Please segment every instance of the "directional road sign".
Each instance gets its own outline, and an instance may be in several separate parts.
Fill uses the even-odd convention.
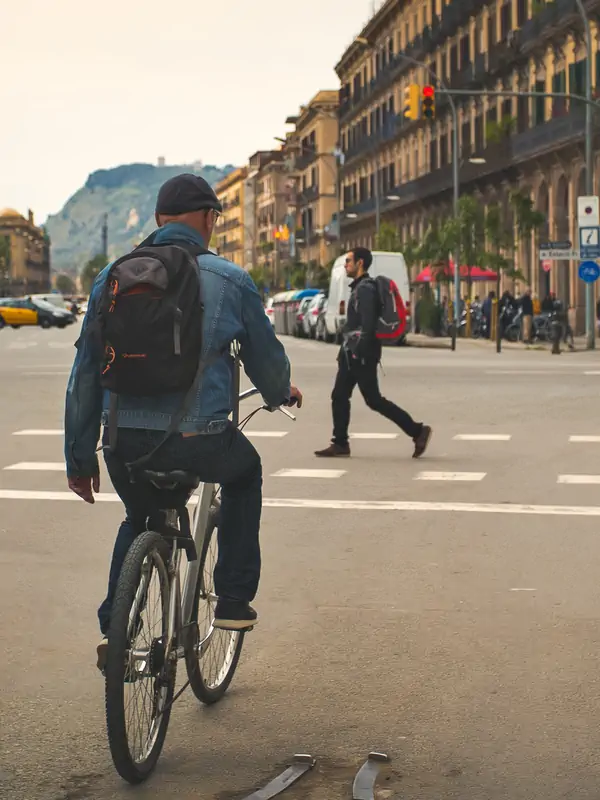
[[[578,272],[580,279],[586,283],[594,283],[600,276],[600,266],[594,261],[589,260],[581,263],[579,267]]]
[[[551,260],[579,260],[580,256],[579,250],[572,249],[569,242],[569,249],[552,247],[553,248],[540,248],[539,255],[540,261]]]
[[[595,259],[600,258],[600,227],[596,226],[583,226],[579,228],[580,252],[582,259]]]

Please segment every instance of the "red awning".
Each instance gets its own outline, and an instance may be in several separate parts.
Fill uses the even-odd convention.
[[[419,273],[414,282],[417,283],[430,283],[438,280],[442,278],[452,278],[454,275],[454,265],[451,263],[450,267],[441,268],[428,266]],[[460,277],[466,280],[470,273],[471,280],[477,281],[490,280],[497,280],[497,275],[495,272],[478,267],[472,267],[470,268],[466,265],[460,266]]]

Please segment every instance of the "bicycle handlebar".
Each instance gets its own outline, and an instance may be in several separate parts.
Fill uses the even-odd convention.
[[[289,418],[293,421],[296,421],[296,417],[283,406],[272,407],[265,404],[262,409],[273,412],[278,410]],[[248,399],[256,395],[260,394],[259,389],[252,387],[239,393],[239,399],[240,401]]]

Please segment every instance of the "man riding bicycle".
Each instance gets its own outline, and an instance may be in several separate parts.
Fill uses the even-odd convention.
[[[69,488],[88,503],[94,503],[93,493],[99,491],[99,468],[96,450],[102,422],[105,462],[113,485],[125,506],[126,514],[117,535],[110,567],[107,596],[97,612],[103,638],[98,647],[98,667],[104,667],[111,607],[122,564],[133,539],[145,530],[148,513],[141,487],[131,480],[130,463],[145,459],[145,468],[161,471],[178,469],[192,472],[203,482],[221,484],[221,514],[219,526],[219,554],[214,576],[216,603],[214,627],[229,630],[245,630],[257,624],[257,614],[250,604],[258,589],[261,565],[259,535],[262,498],[262,470],[260,458],[252,444],[228,419],[232,409],[232,342],[239,342],[244,370],[270,407],[303,402],[301,392],[290,384],[290,366],[283,347],[274,334],[253,281],[243,269],[205,250],[223,206],[208,183],[199,176],[185,174],[169,179],[158,192],[155,217],[158,228],[140,247],[157,248],[170,245],[204,252],[194,257],[199,275],[202,299],[202,356],[205,361],[202,377],[175,432],[166,436],[184,400],[181,394],[166,393],[149,396],[120,396],[115,410],[110,393],[101,387],[102,354],[97,351],[91,333],[98,324],[99,311],[111,264],[98,275],[91,293],[66,394],[65,425],[65,454]]]

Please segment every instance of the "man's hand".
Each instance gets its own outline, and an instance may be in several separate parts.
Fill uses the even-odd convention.
[[[92,491],[97,494],[100,489],[100,478],[99,473],[91,477],[86,477],[68,478],[68,483],[69,489],[79,496],[87,503],[94,504],[95,500]]]
[[[292,406],[297,405],[298,408],[302,408],[303,396],[299,389],[296,386],[292,385],[290,387],[290,397],[289,401],[284,404],[287,406]]]

